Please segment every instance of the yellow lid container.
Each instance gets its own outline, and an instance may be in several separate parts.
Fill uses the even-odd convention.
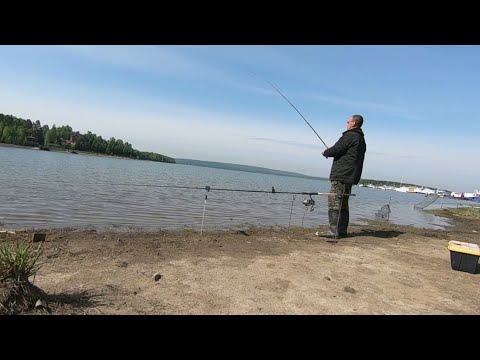
[[[480,256],[480,246],[476,244],[464,242],[456,241],[449,241],[448,248],[451,252],[452,251],[479,256]]]

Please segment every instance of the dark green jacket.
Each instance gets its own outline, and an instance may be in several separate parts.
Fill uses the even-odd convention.
[[[366,149],[366,144],[362,129],[357,128],[356,128],[343,132],[342,136],[335,144],[324,152],[324,156],[334,158],[330,174],[330,180],[335,180],[350,184],[358,184],[361,177]]]

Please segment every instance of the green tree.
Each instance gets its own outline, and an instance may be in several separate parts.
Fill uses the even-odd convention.
[[[56,131],[57,138],[58,140],[62,139],[67,140],[69,139],[72,132],[72,128],[70,126],[66,125],[67,126],[62,126],[57,128]]]
[[[45,138],[44,140],[45,144],[53,143],[53,138],[51,130],[48,130],[45,134]]]
[[[27,145],[27,136],[25,130],[25,128],[19,127],[16,129],[15,140],[14,138],[14,143],[18,145]]]
[[[9,144],[13,144],[15,135],[13,128],[12,128],[9,126],[4,126],[3,132],[0,141],[1,142]]]

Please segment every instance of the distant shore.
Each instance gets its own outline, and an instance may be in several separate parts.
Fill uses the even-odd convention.
[[[30,146],[26,146],[13,144],[1,143],[0,141],[0,147],[8,147],[21,148],[28,149],[32,149],[34,148]]]
[[[0,143],[0,146],[5,147],[10,147],[17,148],[34,150],[39,151],[48,151],[60,153],[68,153],[77,155],[82,155],[95,156],[112,158],[130,160],[137,160],[139,159],[135,159],[126,157],[122,157],[115,155],[111,155],[96,153],[87,152],[78,150],[77,150],[55,149],[55,148],[48,150],[42,150],[37,147],[18,145],[12,144]],[[74,151],[76,153],[71,153]]]

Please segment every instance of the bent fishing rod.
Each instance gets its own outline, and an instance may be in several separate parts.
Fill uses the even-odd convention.
[[[262,78],[262,80],[263,80],[267,83],[281,95],[297,112],[304,120],[314,132],[317,136],[322,142],[325,146],[327,149],[328,147],[327,145],[311,125],[306,119],[295,106],[288,98],[275,87],[272,83],[267,80]]]

